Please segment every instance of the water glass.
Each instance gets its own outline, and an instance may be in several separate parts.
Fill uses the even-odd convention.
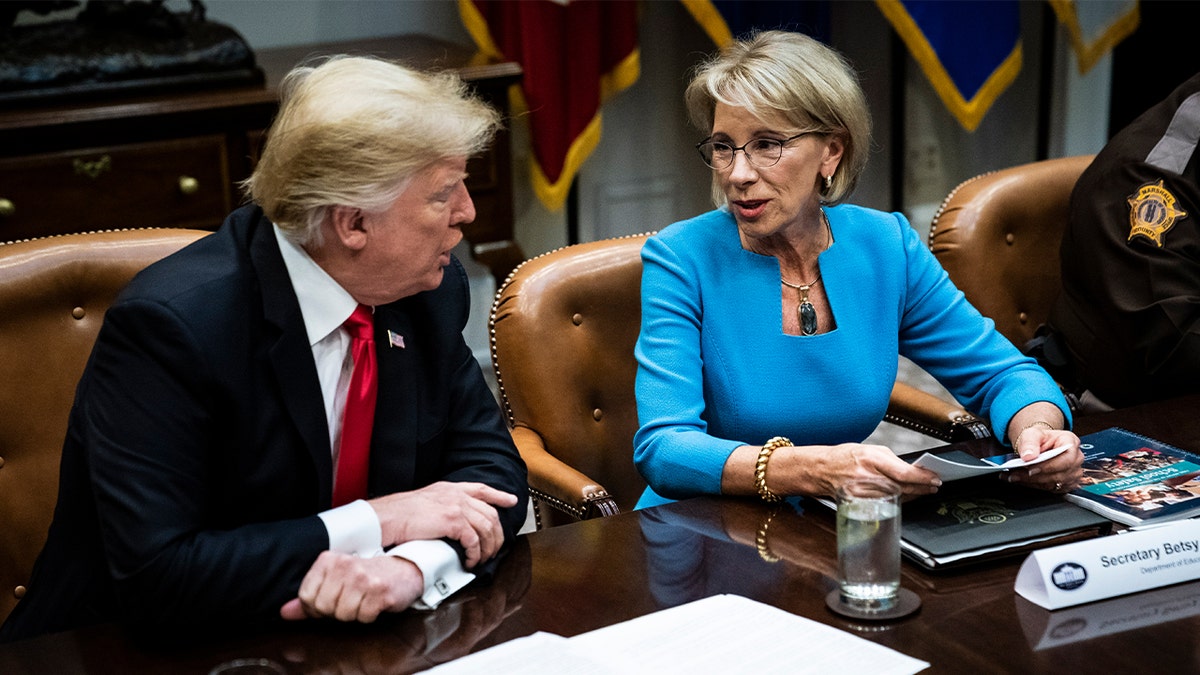
[[[900,489],[897,484],[882,478],[849,481],[839,488],[837,494],[837,548],[839,595],[841,604],[859,613],[887,612],[897,606],[900,589]]]

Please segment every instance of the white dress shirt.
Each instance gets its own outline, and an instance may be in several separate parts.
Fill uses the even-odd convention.
[[[359,304],[301,248],[287,239],[276,225],[274,231],[286,267],[298,300],[316,366],[328,424],[333,465],[336,471],[343,413],[353,367],[349,334],[342,326]],[[420,569],[424,580],[424,593],[412,605],[417,608],[430,609],[474,579],[475,574],[465,571],[453,547],[441,540],[405,542],[388,550],[385,554],[408,559]],[[319,514],[328,532],[331,550],[364,557],[383,555],[381,525],[373,508],[364,499],[355,501]]]

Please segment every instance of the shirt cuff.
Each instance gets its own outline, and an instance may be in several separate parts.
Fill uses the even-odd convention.
[[[378,516],[373,508],[365,500],[358,500],[318,514],[325,526],[329,537],[329,550],[365,558],[373,557],[382,553],[382,531]]]
[[[440,540],[419,540],[406,542],[390,549],[387,555],[404,558],[415,564],[422,573],[424,581],[424,592],[411,606],[418,609],[434,609],[445,599],[472,581],[476,575],[464,570],[456,552],[449,544]]]

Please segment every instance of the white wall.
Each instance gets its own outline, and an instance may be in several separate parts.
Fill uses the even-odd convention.
[[[457,5],[453,0],[204,0],[208,18],[234,27],[254,49],[299,45],[415,33],[423,33],[466,45],[471,44],[469,36],[459,20]],[[169,0],[168,6],[183,10],[187,5],[181,0]]]

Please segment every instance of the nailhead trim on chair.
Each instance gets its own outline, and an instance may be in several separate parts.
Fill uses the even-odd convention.
[[[534,488],[530,486],[529,491],[535,502],[535,509],[538,501],[544,502],[565,513],[581,520],[585,511]],[[540,514],[537,514],[537,527],[541,529]]]
[[[585,506],[581,508],[576,507],[530,486],[529,492],[533,499],[535,511],[535,525],[537,529],[541,529],[541,515],[538,505],[543,502],[560,511],[581,521],[593,507],[602,517],[620,514],[620,509],[606,491],[601,491],[585,496]]]
[[[991,437],[992,435],[990,427],[981,419],[972,416],[968,418],[960,418],[955,420],[955,424],[961,427],[966,428],[974,435],[974,438],[979,439]]]
[[[886,413],[884,417],[885,421],[949,443],[960,439],[952,432],[946,435],[939,428],[917,422],[913,420],[890,413]],[[980,419],[972,415],[958,417],[952,420],[953,428],[966,430],[974,439],[988,438],[992,436],[990,428]]]
[[[968,179],[957,185],[943,200],[932,219],[928,239],[927,245],[932,248],[934,236],[936,232],[939,221],[950,201],[953,199],[957,192],[969,184],[997,171],[989,171]]]
[[[898,416],[891,413],[885,413],[884,421],[891,423],[904,428],[924,434],[945,442],[950,442],[950,438],[935,427],[916,422],[904,417]]]
[[[170,226],[146,226],[144,227],[116,228],[99,230],[92,230],[80,232],[58,233],[46,235],[6,241],[0,241],[0,246],[36,241],[39,241],[78,235],[100,234],[146,230],[173,230],[186,229],[193,230],[197,228],[185,228]]]

